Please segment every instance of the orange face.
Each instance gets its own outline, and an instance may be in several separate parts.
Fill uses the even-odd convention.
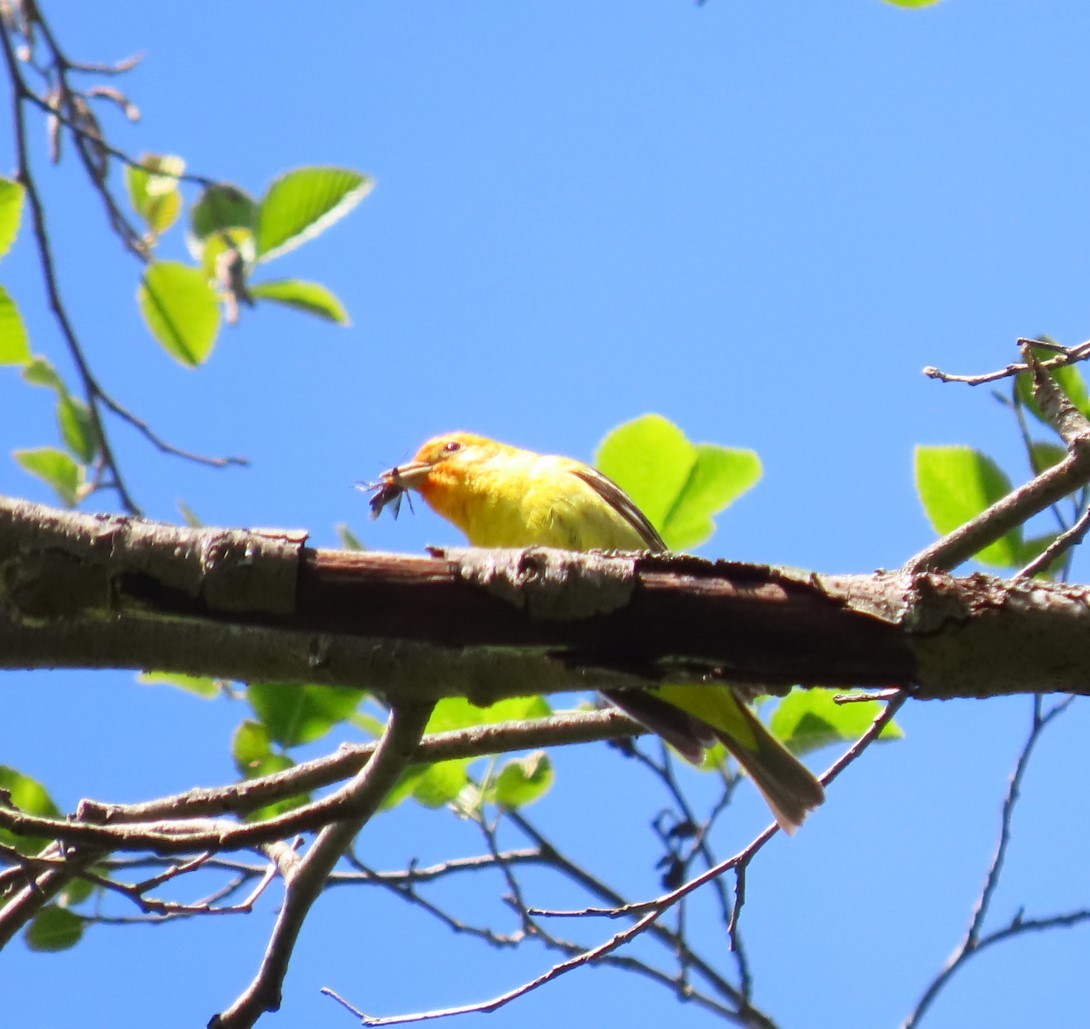
[[[382,473],[380,483],[370,505],[373,518],[377,517],[388,504],[400,502],[401,497],[409,488],[418,491],[434,510],[460,524],[455,502],[466,479],[466,471],[472,465],[489,456],[503,446],[481,436],[466,432],[454,432],[431,438],[422,445],[411,461],[394,467]]]

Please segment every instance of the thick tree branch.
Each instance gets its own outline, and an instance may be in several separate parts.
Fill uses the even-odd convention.
[[[10,668],[65,667],[151,668],[205,675],[360,687],[382,692],[391,703],[425,703],[454,694],[485,704],[504,697],[578,689],[632,688],[676,677],[756,683],[773,690],[792,685],[917,685],[916,697],[977,697],[1015,693],[1090,692],[1090,589],[1075,585],[903,571],[865,576],[816,575],[752,565],[670,556],[581,554],[535,549],[524,551],[454,550],[423,556],[317,550],[305,546],[303,533],[181,528],[121,517],[85,516],[0,498],[0,665]]]

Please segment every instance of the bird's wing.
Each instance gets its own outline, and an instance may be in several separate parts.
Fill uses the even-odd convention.
[[[654,526],[623,490],[612,480],[600,472],[587,465],[572,469],[572,473],[586,483],[608,503],[638,534],[648,550],[659,552],[667,550],[666,544]]]

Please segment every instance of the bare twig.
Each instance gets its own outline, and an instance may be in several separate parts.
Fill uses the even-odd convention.
[[[1082,910],[1039,919],[1024,919],[1020,910],[1008,925],[990,934],[983,935],[983,924],[989,912],[1002,872],[1011,836],[1014,811],[1020,796],[1021,785],[1033,751],[1045,728],[1069,707],[1074,698],[1068,697],[1058,703],[1046,713],[1042,713],[1042,700],[1038,697],[1033,699],[1033,713],[1030,731],[1016,762],[1002,807],[999,839],[964,937],[939,973],[928,986],[913,1010],[902,1024],[902,1029],[911,1029],[918,1025],[953,975],[974,956],[995,943],[1028,932],[1060,927],[1070,927],[1090,921],[1090,911]]]
[[[309,851],[287,879],[285,899],[259,969],[253,980],[227,1010],[213,1017],[209,1025],[215,1029],[235,1029],[252,1026],[263,1013],[279,1009],[282,985],[299,931],[308,912],[322,891],[328,876],[354,838],[375,812],[415,753],[431,712],[429,705],[412,708],[393,708],[385,731],[370,761],[337,795],[343,802],[348,816],[323,828]]]

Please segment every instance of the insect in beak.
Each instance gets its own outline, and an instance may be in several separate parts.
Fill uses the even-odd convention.
[[[369,505],[372,520],[376,520],[388,505],[393,505],[393,518],[398,517],[402,500],[408,493],[407,488],[391,478],[384,478],[380,481],[373,483],[358,483],[356,488],[364,492],[373,492]],[[410,496],[408,500],[410,512],[414,513]]]

